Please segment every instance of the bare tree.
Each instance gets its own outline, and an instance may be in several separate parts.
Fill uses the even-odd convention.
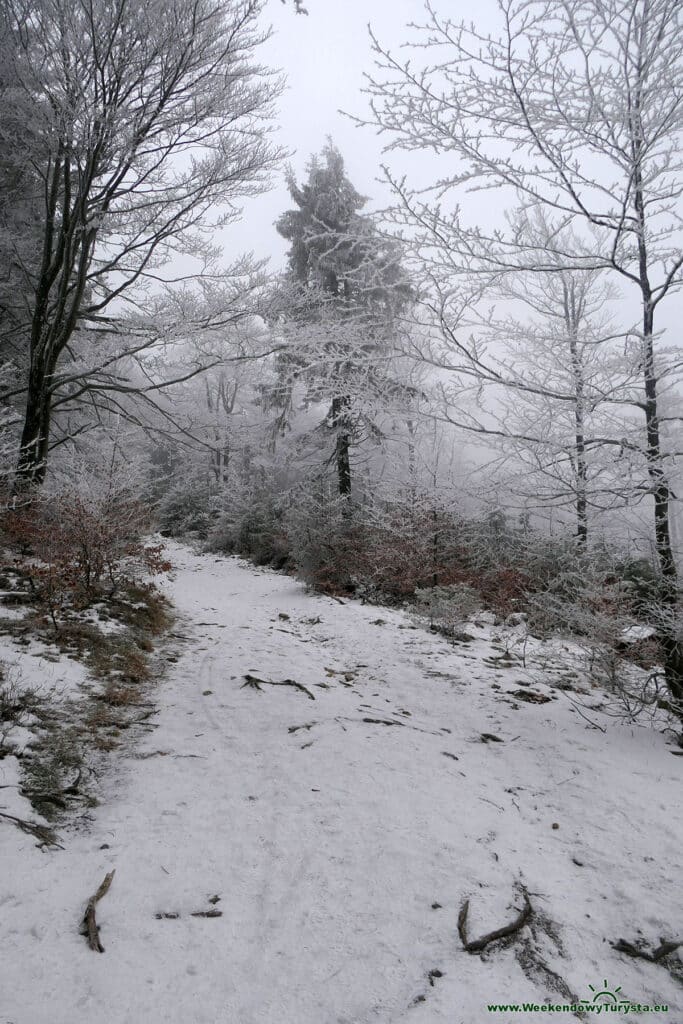
[[[608,270],[634,291],[640,306],[638,358],[642,391],[639,406],[644,422],[645,454],[654,514],[654,536],[662,583],[661,599],[668,613],[660,638],[665,650],[667,679],[673,695],[683,707],[683,651],[677,627],[678,575],[671,530],[672,495],[667,466],[655,319],[662,303],[681,290],[680,203],[683,192],[681,137],[683,130],[683,21],[678,0],[498,0],[503,32],[494,38],[440,16],[428,2],[428,24],[416,28],[416,63],[401,61],[374,41],[378,70],[368,85],[373,112],[369,122],[392,136],[387,148],[414,150],[430,148],[448,158],[446,168],[431,197],[411,191],[403,180],[392,179],[399,201],[396,219],[405,225],[423,252],[456,274],[519,269],[553,272],[557,256],[569,267]],[[498,203],[517,198],[545,206],[577,231],[595,226],[604,242],[589,253],[565,252],[559,244],[539,248],[530,263],[528,246],[508,230],[467,226],[451,197],[465,188],[495,190]]]
[[[31,105],[35,116],[28,157],[38,185],[40,254],[36,265],[24,264],[30,327],[30,360],[18,477],[36,483],[44,478],[55,390],[65,384],[59,373],[77,333],[96,349],[109,331],[119,332],[123,313],[132,311],[139,327],[151,293],[197,281],[215,281],[218,251],[211,234],[238,217],[237,199],[262,191],[279,153],[267,140],[268,122],[280,82],[252,59],[267,35],[257,25],[264,0],[192,0],[0,0],[0,17],[11,38],[9,75],[15,83],[15,94]],[[132,352],[147,343],[137,336]]]
[[[614,328],[616,294],[603,270],[568,268],[552,251],[553,244],[580,253],[582,241],[552,223],[543,208],[522,209],[513,217],[515,236],[533,252],[544,250],[554,270],[531,270],[492,274],[485,296],[492,308],[475,306],[470,315],[467,366],[447,330],[430,349],[430,359],[442,367],[461,366],[457,386],[444,387],[446,419],[460,427],[493,439],[504,449],[498,466],[506,475],[505,483],[522,502],[525,510],[573,509],[578,543],[587,543],[590,517],[640,499],[647,487],[634,494],[634,479],[643,480],[644,459],[629,399],[637,405],[640,395],[638,371],[624,355],[625,337]],[[465,338],[465,322],[461,318],[458,335]],[[492,476],[497,487],[501,484],[498,474]],[[494,463],[487,463],[489,477]]]

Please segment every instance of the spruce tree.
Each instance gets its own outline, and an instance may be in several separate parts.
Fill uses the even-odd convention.
[[[373,427],[362,410],[362,399],[376,398],[399,386],[387,376],[387,357],[392,347],[397,313],[411,295],[400,263],[396,242],[382,237],[369,217],[360,213],[368,200],[357,191],[346,174],[342,155],[330,140],[319,156],[313,156],[307,165],[307,180],[300,186],[291,172],[287,184],[296,207],[285,212],[275,224],[279,233],[290,242],[287,277],[299,290],[298,308],[293,312],[303,322],[317,327],[315,342],[307,354],[308,361],[325,366],[324,382],[319,372],[314,375],[319,398],[326,389],[330,404],[327,421],[335,437],[335,460],[339,495],[347,497],[352,493],[351,450],[362,422],[372,433]]]

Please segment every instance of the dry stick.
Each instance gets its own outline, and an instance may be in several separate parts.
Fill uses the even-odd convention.
[[[644,959],[650,962],[656,963],[679,948],[683,942],[669,941],[661,940],[661,945],[651,952],[644,951],[623,939],[620,939],[613,947],[615,950],[623,952],[632,957]]]
[[[249,674],[244,675],[245,681],[241,688],[249,686],[260,691],[262,685],[286,686],[290,686],[299,690],[307,695],[311,700],[315,700],[315,695],[302,684],[290,679],[279,681],[264,680]]]
[[[56,834],[50,827],[19,818],[13,815],[0,811],[0,817],[9,821],[16,825],[20,830],[41,840],[41,845],[51,846],[63,849],[59,842]]]
[[[392,726],[405,727],[405,723],[401,721],[382,719],[378,719],[370,717],[364,717],[362,720],[363,723],[372,724],[376,724],[388,726]]]
[[[469,954],[481,951],[494,941],[511,935],[521,930],[532,914],[532,907],[526,892],[524,892],[524,906],[514,921],[510,924],[486,934],[478,939],[468,941],[467,932],[467,920],[469,908],[469,900],[464,901],[458,917],[458,932],[464,948]]]
[[[360,719],[343,716],[343,720],[350,722],[360,722],[370,724],[376,724],[388,726],[399,726],[413,731],[417,731],[424,734],[442,737],[442,733],[431,730],[421,728],[402,720],[378,719],[368,717],[364,717]],[[341,718],[336,716],[335,720],[341,725]]]
[[[606,734],[606,728],[591,720],[588,716],[584,714],[579,704],[571,699],[565,692],[564,695],[575,710],[579,713],[580,717],[586,721],[590,726]]]
[[[81,932],[87,939],[90,949],[101,953],[105,951],[101,943],[99,936],[99,927],[96,921],[96,905],[101,898],[108,892],[116,870],[112,870],[105,877],[94,895],[90,897],[87,904],[81,927]]]

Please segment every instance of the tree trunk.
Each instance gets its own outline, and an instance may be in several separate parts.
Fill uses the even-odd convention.
[[[679,597],[678,572],[672,541],[670,519],[672,495],[665,468],[659,420],[656,366],[654,355],[654,310],[647,266],[647,252],[644,230],[639,237],[641,290],[643,302],[643,348],[642,361],[645,397],[646,445],[647,468],[653,494],[655,544],[660,573],[658,639],[664,653],[664,666],[666,682],[679,716],[683,719],[683,647],[678,631],[678,617]],[[636,208],[644,226],[644,209],[641,190],[636,188]]]
[[[349,397],[334,397],[332,404],[332,425],[336,430],[336,462],[338,482],[338,489],[340,497],[348,497],[351,493],[350,445],[351,439],[348,418],[348,413],[350,402]]]
[[[670,522],[672,494],[667,476],[659,422],[657,379],[654,351],[654,304],[650,273],[648,238],[646,227],[646,201],[642,162],[645,136],[642,120],[642,93],[648,73],[645,53],[650,25],[646,6],[640,28],[638,78],[630,112],[630,128],[633,164],[633,202],[637,225],[639,276],[643,315],[642,366],[645,393],[646,447],[647,467],[653,494],[655,542],[661,577],[658,638],[664,653],[664,666],[666,682],[678,716],[683,720],[683,647],[678,630],[679,595],[678,570],[672,543]]]
[[[49,375],[44,366],[33,366],[30,372],[24,422],[16,474],[17,486],[41,485],[44,480],[46,472],[49,441],[52,397],[48,385]]]
[[[588,538],[587,499],[587,469],[585,435],[585,389],[584,370],[579,343],[579,329],[582,313],[582,296],[577,294],[576,282],[563,283],[564,293],[564,309],[565,325],[568,333],[574,388],[574,435],[573,465],[575,484],[577,528],[577,538],[580,545],[585,546]]]
[[[647,439],[647,465],[653,493],[655,542],[661,576],[660,591],[660,621],[658,625],[658,638],[664,653],[664,666],[667,685],[676,706],[678,715],[683,719],[683,645],[678,634],[678,612],[679,598],[678,571],[671,537],[670,516],[671,491],[664,467],[658,414],[657,381],[654,362],[653,341],[653,315],[649,301],[645,307],[643,347],[644,355],[645,410]]]
[[[576,338],[572,338],[571,350],[575,379],[574,425],[575,430],[574,447],[574,467],[576,494],[577,537],[580,544],[585,546],[588,538],[587,496],[587,470],[585,436],[584,401],[584,392],[582,368],[577,348]]]
[[[408,462],[409,484],[409,498],[412,508],[416,500],[416,447],[415,442],[416,426],[412,418],[406,421],[408,432]]]

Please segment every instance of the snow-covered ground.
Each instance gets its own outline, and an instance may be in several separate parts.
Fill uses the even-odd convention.
[[[172,638],[181,655],[158,687],[158,727],[141,737],[105,786],[105,799],[87,828],[60,829],[64,850],[38,850],[35,838],[0,822],[2,957],[0,961],[0,1024],[399,1024],[474,1024],[548,1018],[548,1013],[489,1012],[486,1004],[588,1001],[603,986],[634,1002],[670,1007],[647,1018],[683,1022],[680,950],[656,964],[615,951],[617,939],[656,945],[681,937],[682,759],[659,729],[623,725],[589,710],[603,699],[596,690],[585,696],[553,687],[569,677],[567,667],[543,650],[529,650],[526,669],[489,621],[465,627],[473,639],[454,646],[414,625],[403,613],[310,594],[296,581],[234,561],[172,549],[176,570],[167,588],[181,615]],[[456,923],[467,897],[471,939],[513,921],[527,891],[534,915],[521,932],[479,955],[464,951]],[[78,931],[86,900],[113,867],[113,886],[96,908],[105,954],[92,953]],[[35,821],[35,815],[14,789],[2,789],[0,807]],[[0,762],[0,784],[13,786],[12,757]],[[515,690],[553,697],[538,705],[510,695]],[[268,683],[243,687],[246,674]],[[556,1021],[577,1020],[573,1013],[555,1012]],[[305,689],[271,684],[293,679]],[[631,1011],[620,1019],[643,1020]]]

